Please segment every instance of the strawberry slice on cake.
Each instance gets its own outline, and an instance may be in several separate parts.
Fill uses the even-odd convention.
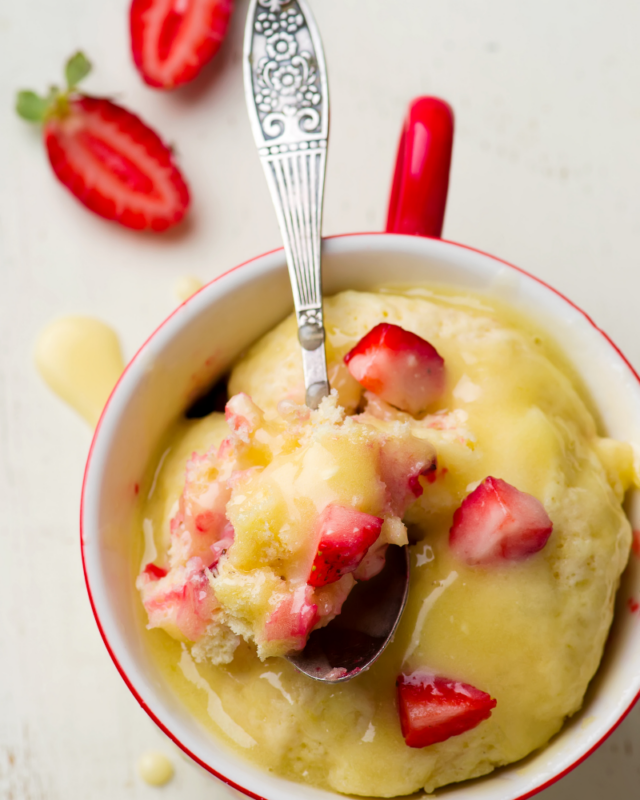
[[[42,124],[44,142],[51,166],[56,176],[82,204],[98,215],[132,229],[161,232],[180,222],[187,211],[190,201],[188,187],[174,160],[171,148],[147,125],[136,115],[107,98],[89,96],[78,92],[78,83],[91,71],[91,64],[82,53],[76,53],[66,64],[67,89],[52,88],[46,98],[29,91],[19,92],[17,102],[17,113],[28,121]]]
[[[422,748],[443,741],[471,730],[490,717],[493,708],[497,705],[497,701],[488,694],[468,684],[420,671],[407,675],[400,675],[396,681],[398,709],[402,733],[407,745],[413,748]]]
[[[421,413],[442,396],[445,386],[445,372],[444,361],[433,346],[421,337],[394,324],[381,323],[368,332],[344,358],[350,373],[363,387],[377,395],[386,402],[413,415]]]
[[[324,510],[318,519],[319,540],[317,553],[314,560],[308,582],[310,586],[321,587],[339,580],[344,575],[355,571],[358,567],[369,549],[379,537],[383,522],[382,518],[351,508],[331,503]]]
[[[449,546],[459,559],[472,566],[522,560],[538,552],[544,548],[553,530],[553,524],[541,502],[533,496],[521,491],[503,480],[489,476],[467,496],[454,515],[449,537]]]

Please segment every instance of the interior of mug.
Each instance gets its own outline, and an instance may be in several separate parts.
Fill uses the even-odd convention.
[[[131,560],[131,540],[138,487],[166,429],[213,380],[225,372],[242,351],[291,311],[292,302],[283,251],[276,251],[239,267],[209,285],[175,311],[137,354],[111,397],[95,436],[86,471],[82,510],[83,552],[88,586],[102,633],[119,670],[142,705],[184,749],[207,767],[255,796],[274,800],[334,797],[338,795],[269,775],[227,749],[196,722],[169,689],[147,651],[141,633]],[[560,344],[577,371],[599,412],[602,433],[640,445],[640,383],[621,355],[585,315],[545,285],[492,257],[439,240],[386,234],[336,237],[325,242],[323,253],[324,292],[328,295],[348,288],[364,290],[392,282],[413,285],[437,283],[490,292],[531,316]],[[447,796],[510,800],[526,796],[568,769],[592,749],[630,707],[640,688],[640,619],[626,608],[629,597],[640,597],[640,561],[632,558],[619,594],[615,621],[603,663],[587,695],[584,708],[543,751],[485,778],[448,789]],[[632,496],[628,508],[633,527],[640,528],[640,507]]]

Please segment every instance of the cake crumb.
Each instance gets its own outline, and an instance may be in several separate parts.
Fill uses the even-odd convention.
[[[194,276],[185,275],[180,277],[176,282],[174,289],[176,295],[183,303],[187,300],[202,288],[204,284],[202,280]]]

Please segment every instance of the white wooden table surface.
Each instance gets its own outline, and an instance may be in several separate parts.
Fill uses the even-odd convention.
[[[85,594],[79,555],[78,499],[90,432],[79,418],[48,392],[34,371],[30,354],[37,332],[56,314],[95,314],[118,329],[127,357],[174,307],[174,282],[186,273],[209,279],[239,262],[280,244],[277,227],[246,119],[241,76],[241,39],[246,0],[239,0],[230,36],[212,67],[192,85],[169,96],[145,88],[134,71],[128,51],[126,0],[0,0],[0,643],[0,799],[5,800],[105,800],[161,797],[229,798],[222,785],[180,757],[139,708],[120,679],[101,642]],[[411,97],[434,93],[452,102],[458,119],[445,236],[492,252],[547,280],[584,307],[640,368],[640,47],[640,4],[629,0],[313,0],[330,67],[332,126],[325,208],[325,234],[381,229],[401,117]],[[124,230],[88,214],[52,179],[38,134],[11,112],[16,88],[42,89],[60,78],[63,59],[81,46],[96,64],[86,91],[113,95],[143,116],[174,144],[193,191],[193,214],[183,231],[153,238]],[[638,707],[594,756],[542,796],[547,799],[627,800],[640,796],[640,711]],[[176,763],[176,779],[160,791],[144,785],[135,773],[135,759],[149,747],[167,751]]]

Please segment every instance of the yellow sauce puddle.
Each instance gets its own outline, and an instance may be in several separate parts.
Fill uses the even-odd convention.
[[[206,693],[207,701],[207,710],[210,717],[224,733],[238,745],[244,748],[250,748],[258,744],[224,709],[219,696],[215,693],[206,679],[201,676],[193,659],[183,644],[181,657],[178,665],[186,679],[199,689]]]
[[[79,316],[69,316],[53,321],[40,333],[35,350],[35,361],[38,371],[51,390],[83,417],[94,428],[108,398],[124,368],[124,364],[118,337],[111,327],[96,319]]]
[[[149,751],[141,756],[138,762],[138,772],[143,781],[152,786],[163,786],[171,780],[174,774],[174,768],[170,759],[162,753],[154,751]]]

